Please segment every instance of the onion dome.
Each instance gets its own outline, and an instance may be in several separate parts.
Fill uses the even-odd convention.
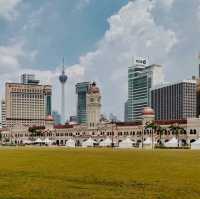
[[[143,110],[143,115],[155,115],[155,114],[154,110],[150,107],[145,107]]]
[[[54,120],[53,116],[49,115],[48,115],[45,120],[46,121],[54,121]]]
[[[95,82],[93,82],[90,87],[89,89],[89,93],[95,93],[93,94],[97,93],[100,93],[100,91],[98,87],[97,87]]]

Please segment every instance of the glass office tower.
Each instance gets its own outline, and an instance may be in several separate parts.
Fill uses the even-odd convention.
[[[87,116],[86,107],[87,109],[86,104],[86,96],[88,92],[89,86],[92,83],[88,82],[83,82],[76,84],[76,92],[78,96],[77,107],[77,119],[79,124],[83,124],[87,123]]]
[[[143,120],[142,119],[142,112],[143,108],[151,105],[150,91],[152,87],[163,82],[164,76],[163,78],[163,73],[162,66],[160,65],[152,65],[148,66],[146,65],[146,61],[139,61],[139,62],[130,67],[129,66],[128,73],[128,121],[134,121],[134,122]]]

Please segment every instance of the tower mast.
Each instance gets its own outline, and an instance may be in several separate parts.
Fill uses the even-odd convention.
[[[66,120],[65,115],[65,110],[66,112],[65,107],[65,85],[67,81],[68,78],[66,74],[65,73],[64,62],[64,58],[63,56],[62,71],[62,72],[60,76],[59,75],[59,79],[61,83],[61,116],[62,124],[66,123],[65,122],[65,118]]]

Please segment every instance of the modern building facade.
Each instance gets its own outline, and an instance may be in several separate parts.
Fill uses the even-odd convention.
[[[93,82],[90,86],[89,91],[88,89],[87,99],[86,104],[87,102],[87,120],[88,128],[91,129],[97,129],[99,122],[100,124],[101,108],[101,98],[100,89],[97,87],[95,82]]]
[[[195,81],[197,81],[197,117],[200,117],[200,78],[199,78]]]
[[[39,80],[37,80],[35,79],[35,75],[33,74],[22,74],[21,77],[21,83],[24,84],[39,84]]]
[[[2,128],[6,128],[6,105],[5,100],[2,100],[1,103],[1,124]]]
[[[180,120],[190,118],[195,118],[197,114],[197,92],[196,94],[197,89],[197,85],[196,80],[186,80],[180,82],[158,86],[151,91],[151,105],[152,107],[155,111],[156,120]]]
[[[127,100],[124,105],[124,122],[128,122],[128,100]]]
[[[77,124],[77,116],[70,116],[69,119],[69,123],[72,124]]]
[[[128,69],[128,121],[141,121],[142,119],[142,111],[144,107],[150,106],[151,102],[150,93],[151,88],[158,84],[159,84],[164,81],[163,68],[161,65],[149,65],[148,67],[146,60],[136,60],[136,63]]]
[[[49,85],[41,85],[40,86],[39,81],[35,81],[35,84],[34,82],[23,84],[25,83],[6,83],[5,90],[6,91],[5,95],[6,117],[6,126],[8,127],[12,127],[18,124],[20,124],[30,126],[35,126],[33,125],[39,126],[44,125],[44,123],[46,116],[51,115],[51,105],[52,87]]]
[[[77,83],[76,86],[76,93],[78,97],[77,104],[77,119],[79,124],[86,124],[87,122],[87,104],[86,100],[89,88],[91,83],[89,82],[80,82],[82,83]]]
[[[58,111],[52,111],[52,116],[54,120],[54,124],[57,125],[61,124],[61,117]]]

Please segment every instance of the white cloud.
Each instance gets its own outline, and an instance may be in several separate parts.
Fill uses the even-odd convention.
[[[27,49],[26,45],[22,41],[17,43],[3,46],[0,46],[0,72],[1,76],[0,81],[0,94],[4,99],[5,86],[5,82],[20,82],[20,74],[26,73],[35,74],[38,79],[44,84],[49,84],[53,86],[53,102],[55,110],[60,110],[60,97],[60,85],[59,81],[58,81],[61,69],[61,66],[56,66],[54,70],[44,70],[34,69],[34,66],[24,68],[21,60],[26,59],[32,61],[34,61],[35,56],[38,52],[34,50],[32,51]],[[81,80],[84,74],[84,68],[78,65],[73,66],[66,69],[66,73],[70,78],[66,86],[66,90],[69,100],[66,101],[67,107],[68,112],[75,113],[76,109],[74,105],[75,94],[74,89],[74,83]],[[42,68],[47,68],[46,66]]]
[[[155,62],[161,64],[165,63],[166,59],[168,58],[168,54],[177,42],[176,34],[171,30],[156,24],[151,12],[154,4],[146,0],[139,0],[141,1],[130,2],[125,6],[121,8],[119,12],[108,19],[108,21],[110,28],[105,34],[102,40],[98,44],[97,50],[89,53],[81,57],[80,60],[79,66],[85,70],[85,79],[96,79],[100,85],[103,92],[103,105],[104,109],[107,113],[112,112],[122,116],[123,110],[123,104],[127,97],[127,70],[131,63],[131,58],[134,56],[147,56],[151,57],[151,62]],[[115,106],[111,106],[115,100]]]
[[[199,50],[199,44],[198,40],[200,31],[199,27],[198,14],[200,20],[200,8],[198,11],[198,6],[199,0],[184,1],[180,3],[170,0],[138,0],[129,3],[121,8],[118,13],[112,16],[108,19],[109,28],[105,33],[102,39],[98,42],[96,50],[80,57],[79,63],[67,68],[66,71],[69,77],[66,90],[67,94],[67,109],[70,114],[74,114],[76,109],[75,83],[87,80],[96,80],[102,90],[103,100],[103,112],[109,113],[112,112],[122,117],[123,111],[123,104],[127,98],[127,71],[133,56],[146,56],[150,57],[150,62],[164,65],[167,76],[167,80],[175,80],[183,78],[188,78],[192,73],[194,76],[195,61],[195,57]],[[1,76],[0,85],[6,80],[17,81],[20,73],[24,71],[21,66],[20,60],[28,55],[28,59],[34,58],[38,51],[28,51],[21,45],[13,45],[0,47],[0,72],[4,70],[4,75]],[[35,73],[42,80],[53,84],[54,88],[54,97],[53,99],[54,109],[60,110],[59,106],[60,102],[60,85],[58,79],[61,67],[57,67],[53,71],[47,70],[42,71],[38,70],[31,69],[27,71]],[[7,65],[9,69],[12,73],[7,72]],[[33,26],[38,23],[33,20]],[[2,64],[3,62],[8,64]]]
[[[18,44],[13,44],[9,46],[0,46],[0,72],[1,74],[8,73],[12,72],[18,69],[20,64],[20,57],[22,57],[26,54],[25,53],[22,48],[23,48],[23,44],[21,43],[16,43]]]
[[[16,8],[19,3],[23,1],[21,0],[0,0],[0,17],[6,18],[6,19],[10,20],[14,19],[17,15],[17,13]]]

